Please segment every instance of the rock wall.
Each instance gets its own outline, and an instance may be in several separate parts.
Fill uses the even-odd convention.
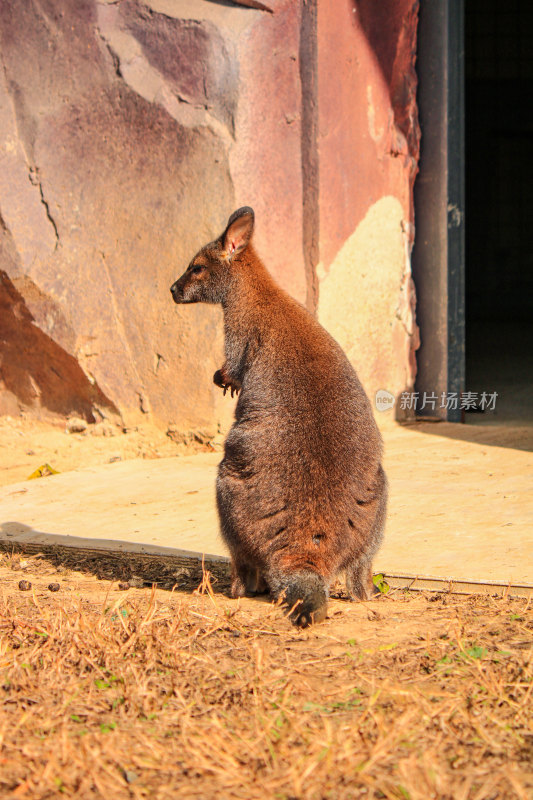
[[[417,1],[343,1],[334,9],[313,0],[245,0],[231,5],[199,0],[0,0],[0,413],[79,414],[90,420],[119,414],[129,425],[146,416],[161,425],[213,431],[228,424],[232,407],[210,381],[222,358],[221,311],[210,307],[175,307],[168,288],[200,246],[219,233],[229,213],[241,204],[253,205],[257,216],[256,246],[277,279],[328,326],[350,353],[370,391],[376,383],[397,393],[413,382],[416,338],[409,261],[413,233],[412,188],[418,153],[414,71]],[[380,325],[388,330],[384,338],[367,334]]]
[[[333,15],[324,4],[318,3],[318,38],[319,196],[320,236],[318,274],[320,279],[318,317],[347,351],[370,395],[382,388],[396,395],[413,386],[416,372],[415,352],[419,344],[415,315],[415,295],[409,260],[414,239],[413,187],[418,165],[420,136],[416,103],[417,80],[415,70],[418,1],[410,0],[363,0],[338,4]],[[336,92],[331,91],[331,75],[336,75]]]

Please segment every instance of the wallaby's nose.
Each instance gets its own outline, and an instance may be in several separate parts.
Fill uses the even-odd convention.
[[[175,299],[176,296],[178,291],[177,281],[171,286],[170,291],[171,293],[173,298]]]

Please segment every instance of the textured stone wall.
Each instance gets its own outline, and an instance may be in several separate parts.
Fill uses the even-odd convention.
[[[210,307],[175,307],[167,290],[199,246],[219,233],[228,215],[237,205],[252,204],[257,214],[256,246],[277,280],[315,313],[346,347],[371,391],[376,383],[397,393],[413,380],[416,337],[409,260],[413,233],[411,199],[418,152],[414,71],[417,1],[382,2],[341,0],[335,7],[310,0],[244,0],[233,5],[199,0],[0,0],[0,413],[79,414],[90,420],[119,414],[129,424],[144,418],[180,428],[212,431],[228,423],[231,407],[210,381],[222,357],[221,311]]]
[[[325,4],[318,3],[318,82],[320,221],[318,317],[347,351],[369,394],[383,388],[396,395],[413,385],[416,372],[415,352],[419,344],[415,316],[415,296],[409,259],[414,238],[413,186],[419,158],[419,131],[416,102],[417,81],[415,69],[418,2],[411,0],[363,0],[337,4],[333,15]],[[336,76],[336,91],[332,91],[332,76]]]

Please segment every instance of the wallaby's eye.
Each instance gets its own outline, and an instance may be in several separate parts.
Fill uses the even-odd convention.
[[[207,268],[203,265],[196,265],[191,268],[191,272],[195,274],[198,274],[204,271]]]

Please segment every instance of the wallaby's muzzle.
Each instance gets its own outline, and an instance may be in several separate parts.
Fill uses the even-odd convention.
[[[184,298],[184,282],[181,277],[171,285],[170,291],[174,302],[178,304],[192,302]]]

